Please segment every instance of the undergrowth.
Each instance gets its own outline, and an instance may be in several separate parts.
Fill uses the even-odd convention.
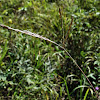
[[[20,100],[80,100],[97,100],[97,96],[88,82],[84,76],[76,66],[71,60],[69,56],[64,53],[66,52],[53,44],[43,40],[36,38],[17,32],[6,29],[0,28],[0,99],[5,100],[5,99]],[[46,37],[67,49],[67,50],[71,55],[77,62],[92,83],[95,88],[97,93],[99,94],[100,88],[100,30],[99,32],[100,24],[100,14],[99,10],[100,10],[99,6],[100,2],[99,0],[88,0],[84,3],[83,0],[0,0],[0,24],[4,24],[17,29],[30,31]]]

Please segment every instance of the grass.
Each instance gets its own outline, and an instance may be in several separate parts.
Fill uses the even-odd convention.
[[[75,0],[72,2],[67,2],[66,0],[62,1],[45,1],[47,0],[39,1],[41,0],[36,1],[32,0],[28,1],[22,0],[16,1],[10,0],[8,3],[4,0],[0,2],[1,9],[0,10],[1,13],[0,18],[0,26],[3,27],[0,31],[0,57],[1,61],[0,68],[1,66],[0,73],[0,86],[1,90],[0,95],[4,97],[11,97],[12,99],[16,99],[20,100],[29,99],[33,98],[38,100],[43,99],[49,100],[70,99],[68,100],[75,99],[96,99],[95,92],[94,94],[93,90],[98,94],[94,87],[99,85],[98,79],[99,79],[98,73],[100,68],[95,66],[99,66],[99,53],[98,55],[99,47],[99,39],[98,28],[94,31],[93,27],[96,26],[98,27],[98,23],[95,23],[96,20],[100,18],[95,14],[98,12],[98,8],[94,11],[92,15],[90,13],[92,8],[89,4],[87,9],[86,6],[80,6],[82,2]],[[96,7],[98,7],[94,5],[98,2],[95,1],[95,4],[91,4]],[[90,19],[93,19],[92,24]],[[38,38],[32,38],[36,36]]]

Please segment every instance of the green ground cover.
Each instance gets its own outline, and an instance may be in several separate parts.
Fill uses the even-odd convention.
[[[0,27],[0,100],[98,100],[97,96],[96,93],[99,94],[100,96],[100,9],[99,4],[100,6],[100,0],[0,0],[0,23],[16,29],[25,30],[30,31],[43,36],[51,40],[64,47],[71,55],[82,69],[91,82],[96,91],[95,92],[89,83],[86,78],[73,62],[68,55],[66,55],[65,51],[60,48],[56,45],[44,40],[30,36],[17,32]]]

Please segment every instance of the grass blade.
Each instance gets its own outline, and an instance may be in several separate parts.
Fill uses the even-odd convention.
[[[84,99],[85,100],[86,100],[87,94],[88,96],[89,89],[90,88],[88,88],[85,94]]]

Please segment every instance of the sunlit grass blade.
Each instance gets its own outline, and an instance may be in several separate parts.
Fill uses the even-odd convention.
[[[86,100],[87,94],[88,96],[89,89],[90,88],[88,88],[85,94],[84,99],[85,100]]]

